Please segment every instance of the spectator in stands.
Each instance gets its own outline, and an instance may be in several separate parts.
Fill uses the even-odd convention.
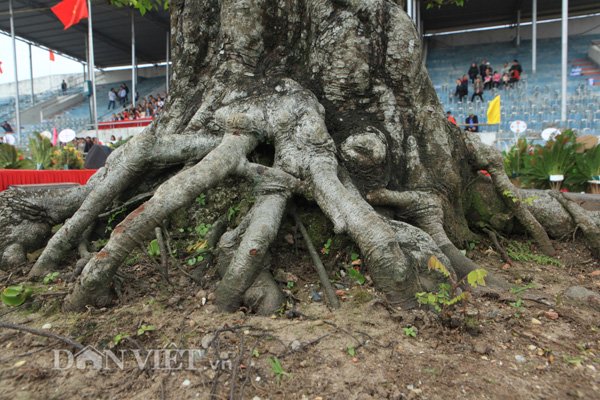
[[[494,71],[494,73],[492,77],[492,84],[493,88],[497,88],[500,86],[502,78],[502,76],[498,71]]]
[[[488,59],[483,59],[479,67],[479,75],[481,75],[481,77],[484,77],[487,69],[490,64],[489,63],[487,60]]]
[[[122,84],[126,92],[126,97],[127,101],[129,100],[128,97],[130,91],[126,83],[125,82]]]
[[[502,83],[504,88],[509,88],[510,86],[510,77],[508,73],[504,73],[502,77]]]
[[[479,131],[478,126],[478,117],[472,113],[466,118],[465,122],[466,126],[465,125],[465,130],[471,132],[477,132]]]
[[[115,109],[116,100],[117,98],[117,94],[114,89],[115,88],[111,88],[108,93],[108,101],[109,99],[108,106],[108,110],[110,110],[112,105],[112,109]]]
[[[455,125],[457,125],[456,119],[452,116],[451,111],[447,111],[447,120],[451,123]]]
[[[502,67],[501,73],[502,75],[507,74],[509,74],[510,68],[509,64],[507,63],[509,62],[505,62],[503,68]]]
[[[463,83],[461,79],[457,79],[456,82],[456,89],[454,94],[455,98],[456,96],[460,102],[462,102],[464,97],[468,96],[468,86],[463,85]]]
[[[523,72],[522,68],[518,60],[516,59],[514,59],[512,63],[512,65],[509,70],[509,75],[511,71],[516,70],[518,71],[519,75],[520,76]]]
[[[109,143],[114,145],[117,141],[116,137],[113,135],[111,135],[109,142]]]
[[[483,86],[484,90],[491,90],[492,86],[492,73],[491,69],[488,68],[486,71],[486,75],[483,78]]]
[[[91,148],[94,144],[92,141],[91,137],[87,136],[85,139],[84,153],[88,153]]]
[[[475,97],[478,96],[483,103],[483,99],[482,95],[484,90],[484,85],[482,81],[480,76],[478,76],[475,81],[474,84],[474,92],[471,98],[471,102],[473,102]]]
[[[124,85],[122,84],[120,87],[118,94],[118,95],[120,101],[120,105],[124,107],[127,102],[127,92],[125,89]]]
[[[476,63],[474,61],[471,65],[471,66],[468,71],[469,78],[470,78],[472,83],[474,83],[475,79],[479,73],[479,70]]]
[[[511,85],[517,82],[519,82],[520,78],[520,73],[518,69],[516,68],[514,69],[512,69],[510,73],[510,77],[509,84],[511,84]]]
[[[83,153],[85,152],[86,140],[83,138],[76,138],[77,142],[76,147],[79,152]]]
[[[68,87],[66,82],[63,78],[61,85],[62,94],[65,95],[66,95],[67,89]]]
[[[10,125],[8,121],[3,121],[5,122],[1,125],[4,130],[5,133],[13,133],[13,129],[11,125]]]

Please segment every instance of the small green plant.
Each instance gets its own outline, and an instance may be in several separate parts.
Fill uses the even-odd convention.
[[[284,376],[289,376],[290,374],[285,371],[284,370],[279,359],[276,357],[271,357],[270,356],[269,361],[272,371],[275,375],[278,383],[280,383],[281,378]]]
[[[150,257],[156,257],[160,255],[160,248],[157,239],[155,239],[151,241],[148,246],[147,252]]]
[[[366,279],[364,276],[358,269],[351,267],[347,269],[348,274],[352,280],[353,279],[357,284],[362,285],[365,283]]]
[[[205,206],[206,204],[206,195],[203,193],[196,198],[196,203],[200,206]]]
[[[333,239],[329,238],[328,239],[321,249],[321,253],[324,255],[329,255],[332,242],[332,240]]]
[[[520,318],[524,309],[524,307],[523,302],[521,298],[516,298],[518,299],[514,302],[510,302],[509,304],[510,306],[515,308],[516,310],[515,314],[513,315],[517,318]]]
[[[504,196],[511,200],[515,203],[517,203],[521,202],[529,206],[531,206],[535,200],[536,200],[540,197],[536,196],[530,196],[522,199],[520,198],[511,191],[509,190],[504,190],[503,192],[503,196]]]
[[[201,223],[200,225],[196,226],[195,230],[198,235],[200,238],[204,238],[206,235],[210,230],[212,226],[211,224],[207,224]]]
[[[32,293],[32,289],[28,287],[21,285],[16,285],[7,287],[0,292],[0,298],[3,303],[8,306],[20,306],[30,297]]]
[[[137,330],[137,336],[141,336],[145,334],[146,332],[155,331],[156,329],[157,328],[153,325],[146,325],[142,324]]]
[[[428,266],[429,270],[438,272],[448,279],[449,283],[439,283],[437,292],[419,292],[415,295],[419,304],[429,305],[435,309],[438,313],[445,313],[453,306],[468,299],[470,295],[470,289],[480,286],[485,286],[485,278],[488,274],[485,269],[477,269],[472,271],[464,278],[457,281],[441,261],[434,256],[431,256],[428,261]],[[465,282],[465,278],[469,286],[463,291],[459,293],[458,287]]]
[[[599,180],[600,176],[600,146],[597,145],[592,148],[582,153],[577,153],[575,156],[575,165],[571,173],[567,178],[567,184],[575,190],[584,190],[589,180]]]
[[[240,210],[240,206],[238,205],[234,206],[229,207],[227,214],[228,223],[229,222],[230,222],[236,217]]]
[[[507,253],[510,258],[516,261],[533,262],[544,265],[552,265],[560,267],[562,265],[560,261],[552,257],[547,256],[534,253],[531,249],[531,242],[526,242],[510,241],[506,248]]]
[[[257,358],[261,357],[260,356],[260,354],[258,350],[258,349],[254,348],[252,351],[252,357]]]
[[[123,340],[129,337],[129,334],[125,333],[120,333],[116,335],[115,335],[112,340],[115,346],[119,345]]]
[[[404,327],[403,330],[404,335],[410,337],[415,337],[417,336],[417,332],[415,328],[411,326],[407,327]]]
[[[59,272],[49,272],[43,279],[43,283],[47,285],[56,282],[60,274]]]
[[[286,286],[288,290],[289,289],[293,289],[295,286],[295,282],[293,281],[288,281]]]
[[[116,220],[121,214],[125,213],[126,209],[124,207],[120,209],[110,214],[110,215],[107,221],[107,225],[105,231],[106,233],[110,233],[113,229],[113,224]]]
[[[354,262],[360,260],[360,255],[358,253],[352,252],[351,255],[351,261]]]
[[[347,346],[347,347],[346,351],[349,356],[354,357],[356,356],[356,351],[355,347],[351,346]]]
[[[528,155],[528,150],[529,144],[525,138],[523,138],[518,140],[516,144],[511,147],[508,151],[503,151],[503,157],[504,167],[506,174],[510,177],[515,178],[522,174],[521,173],[525,166],[526,159]]]

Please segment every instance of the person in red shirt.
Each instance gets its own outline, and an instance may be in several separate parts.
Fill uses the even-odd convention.
[[[447,111],[447,120],[452,123],[452,124],[457,125],[456,119],[453,117],[450,111]]]

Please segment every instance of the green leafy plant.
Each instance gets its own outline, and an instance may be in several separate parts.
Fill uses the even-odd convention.
[[[229,207],[227,214],[228,223],[229,222],[230,222],[236,217],[240,210],[239,204],[235,206],[233,206]]]
[[[137,336],[141,336],[145,334],[147,332],[155,331],[156,329],[157,328],[153,325],[146,325],[142,324],[137,330]]]
[[[428,268],[432,271],[436,271],[444,276],[450,283],[439,283],[437,292],[419,292],[415,295],[419,303],[433,307],[437,312],[446,314],[450,307],[467,300],[470,295],[470,289],[479,286],[485,286],[485,278],[488,274],[485,269],[477,269],[472,271],[465,277],[460,280],[456,280],[450,272],[437,257],[431,256],[428,261]],[[458,289],[460,285],[464,283],[465,279],[469,285],[460,293]]]
[[[503,162],[505,171],[508,176],[514,178],[518,177],[525,168],[528,152],[529,144],[525,138],[521,138],[523,139],[518,139],[517,143],[511,147],[508,151],[502,151],[503,158]]]
[[[347,347],[346,351],[349,356],[354,357],[356,356],[356,351],[355,347],[351,346],[347,346]]]
[[[132,7],[138,10],[142,16],[149,11],[167,10],[169,8],[170,0],[109,0],[112,5],[119,7]]]
[[[533,151],[526,159],[525,167],[523,170],[522,179],[524,183],[530,186],[538,188],[547,188],[550,186],[549,175],[563,175],[568,177],[570,171],[575,164],[576,152],[578,146],[575,133],[570,130],[566,130],[552,140],[548,141],[545,146],[536,146]]]
[[[148,255],[151,257],[156,257],[160,255],[160,248],[157,239],[153,239],[149,244],[147,250]]]
[[[0,292],[0,298],[3,303],[8,306],[19,306],[25,302],[32,294],[32,289],[28,287],[21,285],[16,285],[7,287]]]
[[[354,281],[360,285],[362,285],[365,283],[366,279],[364,276],[358,269],[351,267],[347,269],[348,274]]]
[[[520,318],[520,317],[522,314],[524,307],[522,299],[520,297],[518,298],[517,298],[515,302],[510,302],[509,305],[517,310],[514,315],[516,318]]]
[[[566,183],[575,190],[584,190],[589,180],[599,180],[600,174],[600,146],[596,145],[591,149],[575,155],[575,164],[570,174],[568,175]]]
[[[126,210],[125,208],[121,208],[121,209],[111,213],[107,221],[107,225],[105,231],[106,233],[110,233],[113,229],[113,225],[119,216],[120,215],[124,214]]]
[[[284,370],[280,361],[277,357],[270,357],[269,360],[272,372],[275,374],[278,384],[279,383],[282,377],[285,376],[289,376],[290,374],[285,371]]]
[[[51,166],[52,148],[52,144],[50,140],[36,132],[29,138],[29,150],[31,155],[31,159],[34,164],[41,169],[47,169]]]
[[[65,168],[65,166],[69,169],[82,169],[84,165],[83,156],[73,145],[69,144],[63,147],[55,147],[52,152],[51,161],[50,161],[52,169],[61,169]]]
[[[210,230],[212,226],[211,224],[207,224],[201,223],[201,224],[195,227],[195,230],[198,235],[200,238],[204,238],[205,236]]]
[[[130,335],[126,333],[120,333],[116,335],[115,335],[112,340],[115,346],[122,342],[124,339],[129,337]]]
[[[415,328],[411,326],[407,327],[404,327],[403,330],[404,335],[410,337],[415,337],[417,336],[417,332]]]
[[[329,238],[328,239],[321,249],[321,253],[324,255],[328,255],[330,253],[331,243],[332,245],[332,240],[333,239]]]
[[[55,282],[58,278],[60,274],[61,273],[54,271],[56,272],[51,272],[46,275],[43,279],[43,283],[46,284],[51,284]]]
[[[206,195],[203,193],[196,198],[196,203],[200,206],[205,206],[206,204]]]
[[[32,161],[26,158],[19,152],[15,146],[10,145],[6,143],[0,143],[0,169],[32,169],[35,167]]]
[[[531,242],[526,242],[510,241],[506,247],[507,255],[512,259],[516,261],[533,262],[544,265],[552,265],[560,267],[562,265],[560,261],[552,257],[535,253],[531,249]]]

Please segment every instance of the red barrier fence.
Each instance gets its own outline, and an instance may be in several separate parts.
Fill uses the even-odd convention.
[[[143,118],[132,120],[115,121],[101,122],[98,123],[98,129],[101,130],[114,129],[136,127],[143,127],[149,125],[153,120],[152,116],[148,118]]]
[[[78,183],[82,185],[86,184],[89,179],[97,170],[93,170],[89,169],[85,170],[32,170],[0,169],[0,191],[6,190],[10,185],[31,184],[58,183],[64,183],[69,182]]]

